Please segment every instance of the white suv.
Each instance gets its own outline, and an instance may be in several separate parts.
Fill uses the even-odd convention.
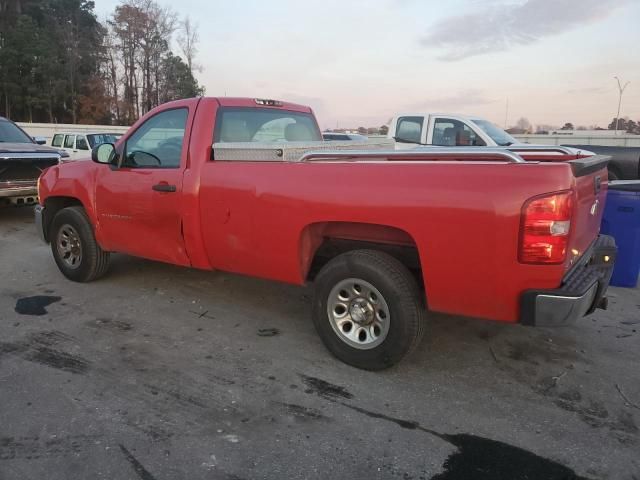
[[[65,151],[69,154],[69,160],[85,159],[89,159],[91,155],[91,149],[97,145],[104,143],[115,143],[122,134],[116,133],[104,133],[100,132],[92,133],[82,133],[62,132],[54,134],[51,142],[51,146]]]

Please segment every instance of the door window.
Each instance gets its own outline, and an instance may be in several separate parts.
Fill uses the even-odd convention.
[[[76,148],[79,150],[89,150],[89,146],[85,137],[83,136],[78,136],[76,142]]]
[[[188,113],[188,108],[179,108],[161,112],[146,120],[128,139],[125,148],[125,156],[123,160],[123,166],[133,168],[179,168]]]
[[[421,135],[423,123],[423,117],[400,117],[397,122],[396,134],[395,141],[402,141],[410,143],[421,143]]]
[[[75,135],[68,135],[65,137],[64,144],[64,148],[74,149],[75,138]]]
[[[55,134],[52,141],[51,145],[54,147],[62,147],[64,135],[60,134]]]
[[[463,122],[454,119],[444,118],[437,118],[434,123],[432,144],[442,146],[485,146],[486,144],[468,125]]]

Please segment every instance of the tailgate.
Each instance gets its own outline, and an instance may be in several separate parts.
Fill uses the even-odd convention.
[[[599,233],[606,197],[608,177],[607,172],[607,164],[611,157],[597,155],[569,161],[575,178],[576,204],[572,228],[573,232],[570,241],[568,258],[573,259],[576,255],[581,255],[593,242]]]

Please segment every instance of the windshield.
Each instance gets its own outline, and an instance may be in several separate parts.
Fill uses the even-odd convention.
[[[119,137],[114,134],[104,133],[106,134],[88,134],[87,139],[91,148],[98,145],[105,143],[115,143]]]
[[[500,146],[507,146],[519,143],[516,139],[500,128],[496,126],[490,122],[482,119],[475,119],[472,121],[476,124]]]
[[[214,142],[277,142],[300,141],[322,141],[321,135],[314,118],[311,114],[274,109],[246,108],[222,108],[217,115],[214,136]]]
[[[24,132],[12,122],[0,118],[0,142],[9,143],[34,143],[32,139]]]

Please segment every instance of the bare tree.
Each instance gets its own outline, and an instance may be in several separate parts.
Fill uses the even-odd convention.
[[[117,43],[123,65],[124,88],[123,95],[126,119],[129,123],[159,104],[158,86],[162,59],[169,49],[170,40],[176,29],[177,19],[175,14],[168,8],[161,7],[153,0],[126,0],[117,7],[109,23],[117,39]]]
[[[199,39],[198,25],[191,22],[190,18],[186,15],[180,26],[180,32],[177,41],[181,51],[185,59],[191,73],[193,75],[195,71],[201,71],[203,68],[195,63],[195,57],[198,51],[197,46]]]
[[[138,60],[139,65],[142,70],[143,114],[157,105],[158,71],[160,67],[160,59],[163,53],[167,51],[169,47],[167,39],[170,39],[176,29],[177,16],[168,8],[162,8],[153,0],[131,0],[143,14],[145,24],[140,37],[141,56]]]
[[[121,123],[119,92],[119,72],[117,59],[118,53],[116,46],[117,40],[112,28],[106,32],[103,42],[103,47],[104,51],[103,58],[103,73],[105,80],[105,88],[111,103],[110,108],[115,116],[116,125]]]

